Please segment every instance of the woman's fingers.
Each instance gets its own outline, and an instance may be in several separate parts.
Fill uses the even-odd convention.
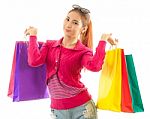
[[[115,40],[110,37],[107,41],[112,45],[116,45],[118,43],[118,39],[115,38]]]
[[[29,26],[29,28],[27,28],[24,32],[25,35],[37,35],[37,28],[33,27],[34,26]]]
[[[102,40],[106,40],[106,41],[111,37],[112,33],[108,34],[104,34],[106,33],[102,34],[101,38]]]

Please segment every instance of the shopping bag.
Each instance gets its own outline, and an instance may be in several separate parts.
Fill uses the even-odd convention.
[[[131,95],[132,99],[132,105],[134,112],[143,112],[144,110],[144,109],[141,96],[139,87],[137,77],[135,68],[132,54],[128,55],[126,55],[126,62],[128,71],[128,75],[130,90]]]
[[[28,60],[27,52],[27,48],[28,46],[26,42],[21,41],[17,41],[16,44],[15,48],[14,57],[13,61],[11,74],[9,88],[8,92],[8,96],[12,96],[14,102],[15,101],[22,101],[39,99],[48,98],[48,93],[46,83],[46,68],[45,64],[38,67],[32,67],[28,65],[28,63],[27,58]],[[40,43],[39,45],[41,48],[42,43]]]
[[[121,111],[124,112],[133,112],[132,103],[132,98],[130,92],[129,84],[128,79],[128,73],[126,63],[126,57],[124,53],[124,51],[122,48],[121,57],[121,65],[122,77],[121,92]]]
[[[8,92],[7,96],[12,97],[13,97],[14,85],[14,79],[15,75],[14,77],[16,65],[16,49],[15,47],[14,52],[13,59],[11,72],[9,84]]]
[[[120,107],[121,101],[121,49],[119,48],[115,48],[117,49],[108,50],[106,53],[105,59],[104,60],[104,64],[103,64],[100,78],[98,94],[97,108],[103,109],[106,110],[118,111],[119,113],[121,110],[121,105]]]
[[[100,81],[99,86],[99,92],[98,96],[97,107],[100,109],[115,111],[122,112],[143,112],[144,110],[141,97],[139,88],[136,74],[133,60],[132,55],[125,55],[123,49],[117,49],[106,52],[105,58],[101,73]],[[114,54],[115,50],[118,50],[121,52],[115,54],[117,54],[118,55],[114,55]],[[118,78],[115,77],[115,75],[118,75]],[[114,60],[118,58],[120,59],[118,60]],[[116,86],[115,87],[115,88],[112,87]]]

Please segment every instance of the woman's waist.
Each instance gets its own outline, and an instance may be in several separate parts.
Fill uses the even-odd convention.
[[[65,83],[67,85],[72,86],[78,88],[85,88],[85,86],[80,80],[80,76],[68,75],[63,74],[59,72],[56,72],[52,71],[51,73],[50,71],[48,75],[47,73],[47,84],[51,79],[55,78],[59,78],[60,80],[61,81]]]
[[[89,91],[85,90],[79,93],[79,94],[75,96],[70,98],[58,99],[51,98],[51,108],[58,109],[68,109],[76,107],[81,105],[85,103],[90,100],[91,100],[91,95],[87,92]]]

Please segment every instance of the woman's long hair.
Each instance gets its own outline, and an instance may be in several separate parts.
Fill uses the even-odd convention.
[[[83,13],[80,9],[73,8],[75,9],[70,10],[69,13],[73,11],[77,12],[81,15],[83,27],[87,26],[87,30],[83,33],[81,31],[80,35],[80,39],[82,43],[83,44],[87,47],[92,49],[93,47],[93,37],[92,24],[89,13],[85,13],[87,14]]]

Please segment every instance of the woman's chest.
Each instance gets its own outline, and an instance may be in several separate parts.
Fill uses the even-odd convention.
[[[78,66],[82,63],[81,62],[83,54],[83,51],[75,50],[68,49],[60,47],[58,48],[51,48],[53,49],[49,50],[47,60],[47,62],[51,63],[49,64],[57,63],[62,66],[68,66],[66,67],[74,66]]]

